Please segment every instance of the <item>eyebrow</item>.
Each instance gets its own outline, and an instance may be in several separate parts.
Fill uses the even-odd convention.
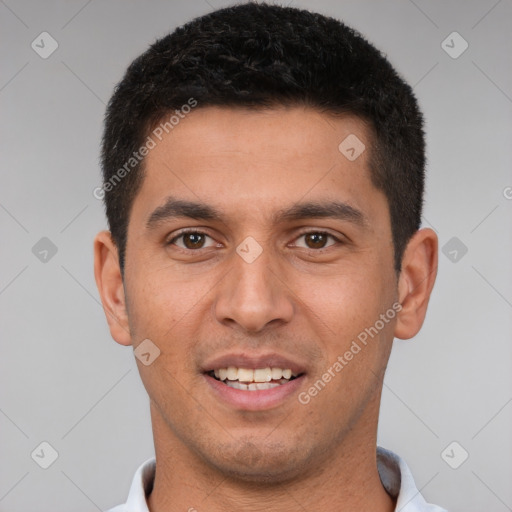
[[[368,220],[363,212],[344,202],[338,201],[332,201],[322,202],[314,201],[312,202],[298,203],[289,208],[283,209],[275,213],[272,217],[274,223],[297,221],[313,218],[330,218],[350,222],[360,227],[368,227]],[[196,220],[215,221],[225,223],[224,217],[220,211],[210,205],[191,201],[178,199],[171,196],[167,198],[165,203],[155,209],[147,219],[146,226],[148,230],[154,229],[163,222],[178,218],[188,218]]]
[[[299,203],[287,209],[282,210],[274,216],[274,221],[277,222],[302,220],[310,218],[332,218],[338,220],[350,222],[361,227],[365,227],[369,225],[367,217],[363,213],[363,212],[344,202],[338,201],[330,201],[326,202],[313,202]]]
[[[154,210],[148,218],[146,224],[146,228],[150,230],[155,228],[164,221],[171,220],[177,218],[189,218],[199,220],[223,221],[221,213],[212,206],[196,202],[177,199],[171,196],[167,198],[165,203]]]

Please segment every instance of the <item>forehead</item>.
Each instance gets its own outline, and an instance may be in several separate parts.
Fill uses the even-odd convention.
[[[362,119],[352,116],[334,117],[309,108],[297,107],[251,110],[238,108],[198,107],[170,129],[162,134],[145,159],[145,177],[141,188],[135,200],[133,213],[146,214],[170,196],[216,205],[220,209],[235,212],[240,216],[264,211],[271,215],[275,210],[302,200],[342,200],[360,209],[372,209],[372,204],[365,195],[381,193],[372,186],[368,164],[370,143],[370,131]]]
[[[370,143],[369,130],[365,121],[353,115],[338,115],[323,113],[310,107],[283,107],[256,109],[221,107],[200,107],[180,119],[174,116],[174,125],[165,124],[166,118],[157,128],[156,151],[151,151],[147,161],[153,160],[172,146],[174,150],[193,158],[207,151],[208,155],[229,151],[273,158],[276,162],[283,158],[300,155],[318,157],[318,153],[337,157],[341,153],[339,145],[348,135],[356,136],[360,142]]]

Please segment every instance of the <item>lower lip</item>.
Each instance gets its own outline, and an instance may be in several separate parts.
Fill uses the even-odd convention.
[[[286,383],[267,390],[258,390],[250,391],[235,389],[214,378],[207,374],[204,374],[205,379],[214,392],[220,399],[236,409],[255,411],[271,409],[280,405],[291,395],[296,393],[303,382],[304,375],[296,378]]]

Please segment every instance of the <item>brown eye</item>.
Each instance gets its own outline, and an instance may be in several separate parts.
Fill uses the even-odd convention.
[[[328,237],[325,233],[309,233],[305,235],[304,234],[306,243],[309,248],[318,249],[324,247],[327,241]]]
[[[304,233],[300,236],[299,236],[298,240],[305,240],[301,243],[296,243],[295,246],[309,249],[323,249],[335,244],[335,243],[340,241],[337,238],[330,234],[325,232],[315,232],[311,231],[313,232]]]
[[[204,235],[199,233],[187,233],[183,235],[183,241],[186,248],[191,249],[195,249],[200,248],[203,246],[205,239]]]
[[[185,232],[178,235],[172,239],[167,243],[170,245],[175,245],[183,249],[194,250],[202,249],[208,247],[215,245],[214,240],[209,236],[201,232],[192,231],[190,232]]]

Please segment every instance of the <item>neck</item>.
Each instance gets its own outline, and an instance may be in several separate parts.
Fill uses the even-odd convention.
[[[387,494],[381,483],[376,463],[376,427],[378,415],[378,408],[363,414],[335,449],[318,457],[305,473],[292,479],[275,483],[253,483],[227,476],[209,465],[186,447],[167,425],[156,407],[151,403],[151,412],[157,464],[153,490],[148,499],[149,512],[175,512],[179,511],[200,512],[222,512],[226,510],[242,510],[246,512],[295,512],[299,509],[306,510],[334,509],[343,512],[358,510],[371,510],[377,512],[394,512],[395,500]]]

